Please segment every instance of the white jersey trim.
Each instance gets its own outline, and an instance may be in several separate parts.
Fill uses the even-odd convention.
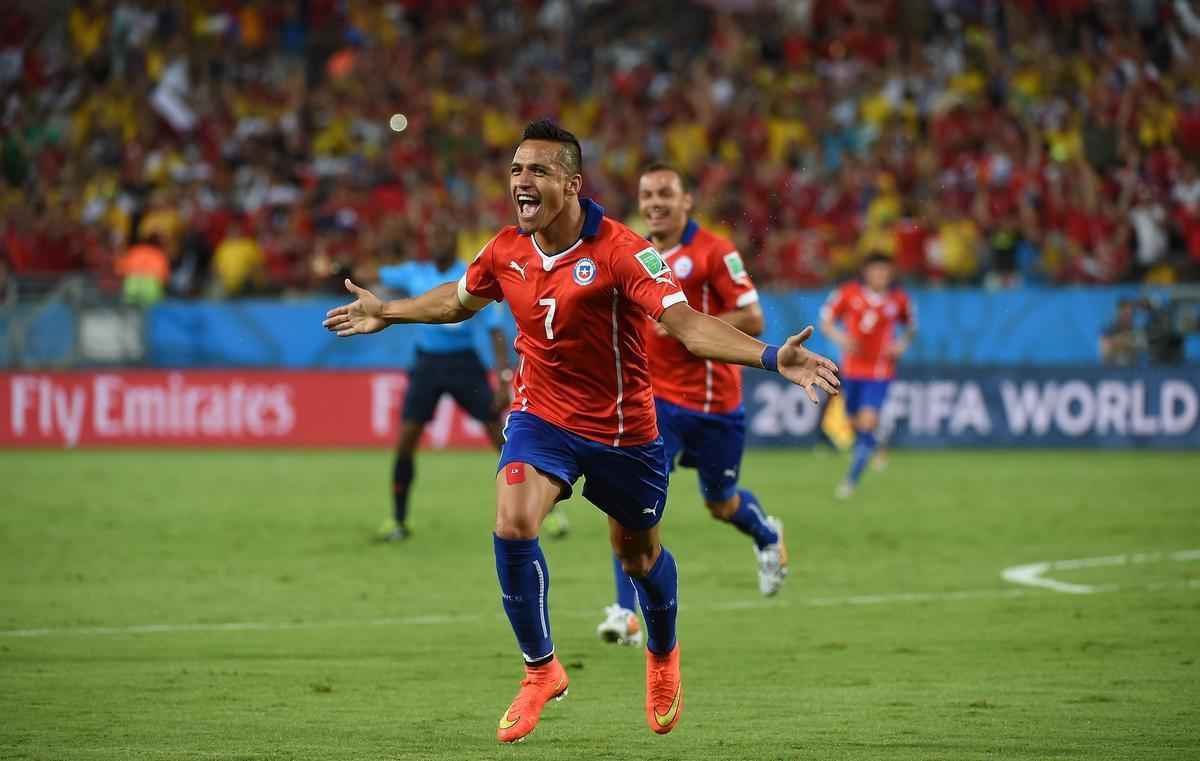
[[[706,414],[710,413],[713,393],[713,364],[711,359],[705,359],[705,400],[703,410]],[[709,314],[709,295],[710,287],[707,282],[703,284],[702,293],[702,313]]]
[[[735,302],[737,307],[740,308],[759,302],[759,296],[757,290],[753,289],[740,295]]]
[[[612,442],[614,447],[620,446],[620,440],[623,433],[623,373],[619,343],[619,334],[618,311],[619,295],[614,288],[612,296],[612,340],[615,360],[616,378],[616,388],[617,434]]]
[[[483,297],[477,296],[468,291],[466,281],[467,277],[465,273],[458,281],[457,290],[459,302],[464,307],[476,312],[487,306],[492,300]]]
[[[541,260],[544,271],[551,271],[555,265],[561,258],[566,256],[583,244],[584,240],[583,238],[578,239],[574,244],[565,250],[555,255],[548,255],[543,252],[535,239],[535,235],[531,234],[529,237],[534,249],[538,254]]]
[[[679,303],[687,303],[687,296],[682,291],[662,297],[662,306],[664,310],[669,307]]]

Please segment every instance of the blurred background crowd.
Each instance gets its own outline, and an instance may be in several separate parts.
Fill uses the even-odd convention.
[[[513,217],[505,168],[525,122],[550,115],[581,136],[586,192],[636,227],[636,173],[648,160],[665,158],[690,174],[701,219],[735,239],[764,288],[818,287],[849,276],[867,253],[890,253],[909,282],[1002,288],[1021,284],[1166,283],[1200,279],[1200,10],[1188,0],[712,0],[708,2],[248,0],[47,2],[6,7],[0,43],[0,299],[20,285],[83,270],[137,303],[164,297],[292,293],[336,288],[347,273],[371,282],[375,267],[453,244],[467,258]],[[394,113],[406,115],[406,130],[388,128]]]

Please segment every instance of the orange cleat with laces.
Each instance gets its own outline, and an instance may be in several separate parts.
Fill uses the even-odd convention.
[[[675,648],[668,654],[662,657],[646,650],[647,668],[646,720],[649,726],[656,734],[665,734],[671,732],[680,718],[683,708],[683,693],[680,669],[680,648],[677,642]]]
[[[544,706],[551,698],[557,701],[566,696],[568,689],[568,678],[565,670],[555,655],[550,662],[538,667],[525,666],[526,676],[521,683],[521,688],[498,723],[497,738],[501,743],[513,743],[521,741],[535,729]]]

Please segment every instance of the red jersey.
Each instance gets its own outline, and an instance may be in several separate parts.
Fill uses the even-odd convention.
[[[896,361],[888,355],[888,350],[895,340],[896,326],[900,324],[915,328],[915,310],[906,294],[896,287],[883,294],[878,294],[868,289],[859,281],[844,284],[830,295],[822,310],[822,319],[842,322],[845,330],[856,344],[855,350],[842,357],[841,371],[846,378],[884,380],[894,378]]]
[[[739,254],[730,242],[701,228],[693,221],[689,221],[683,232],[680,244],[662,253],[693,309],[715,315],[758,302],[758,295]],[[647,344],[654,395],[671,403],[703,413],[728,413],[742,405],[741,367],[694,357],[678,340],[648,331]]]
[[[512,410],[529,412],[548,422],[589,439],[613,446],[634,446],[655,440],[658,433],[645,347],[646,317],[657,320],[668,306],[687,301],[663,259],[649,243],[621,223],[605,217],[603,208],[588,199],[581,199],[585,219],[580,239],[565,251],[550,256],[541,251],[534,237],[513,226],[505,228],[483,248],[459,283],[460,300],[469,305],[472,299],[507,301],[518,325],[515,347],[521,358],[513,383],[514,399]]]

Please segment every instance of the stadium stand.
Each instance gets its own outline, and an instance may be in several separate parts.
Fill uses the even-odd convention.
[[[1004,0],[631,3],[579,0],[509,2],[203,1],[164,3],[97,0],[80,3],[24,3],[9,11],[0,41],[2,258],[19,293],[71,272],[86,272],[116,294],[124,277],[140,278],[125,294],[139,304],[159,298],[309,292],[336,288],[347,273],[369,281],[376,267],[398,258],[426,256],[426,232],[444,222],[458,228],[460,253],[469,258],[512,211],[499,173],[526,119],[550,115],[585,138],[588,190],[618,216],[633,219],[635,171],[649,159],[665,157],[694,175],[706,222],[736,239],[765,288],[818,287],[848,276],[870,251],[891,253],[910,282],[1004,287],[1025,284],[1172,283],[1200,278],[1200,14],[1187,0],[1114,2]],[[393,112],[406,115],[402,133],[388,129]]]

